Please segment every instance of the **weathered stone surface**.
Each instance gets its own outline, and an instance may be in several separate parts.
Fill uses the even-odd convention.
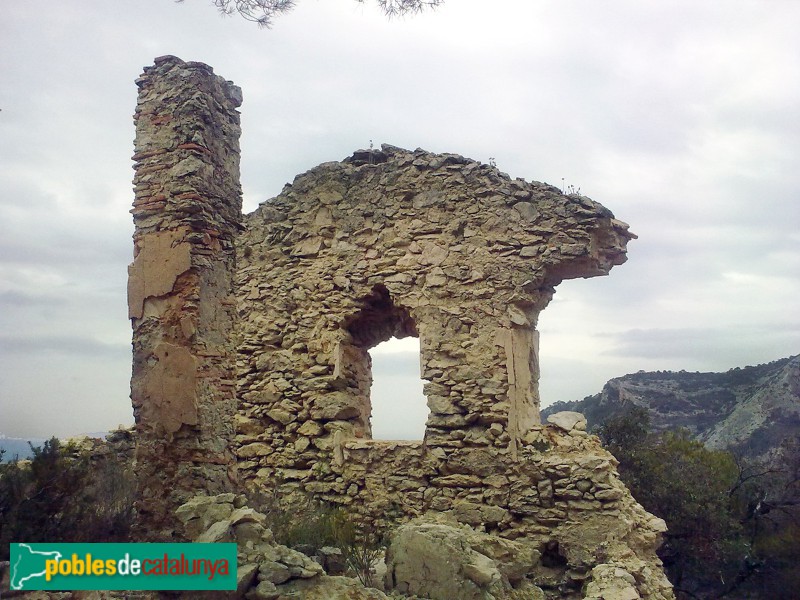
[[[256,586],[245,593],[244,598],[247,600],[276,600],[280,598],[280,594],[277,589],[274,583],[264,580],[266,581],[260,581]]]
[[[178,230],[169,230],[155,233],[140,240],[139,251],[133,263],[129,268],[128,293],[129,317],[139,319],[143,317],[145,299],[169,295],[172,291],[179,276],[191,269],[191,245],[183,240],[185,232]]]
[[[540,598],[542,589],[565,590],[560,597],[571,598],[603,564],[633,575],[641,599],[664,600],[673,597],[654,552],[664,525],[637,505],[618,479],[613,458],[573,419],[542,427],[539,416],[537,319],[562,279],[602,275],[625,260],[626,243],[634,236],[600,204],[541,183],[512,180],[495,169],[460,156],[382,146],[380,151],[358,152],[341,163],[325,163],[302,175],[241,222],[238,177],[238,91],[202,65],[162,56],[142,77],[137,122],[135,249],[130,298],[134,338],[132,397],[137,420],[140,513],[154,534],[165,538],[179,518],[189,539],[238,541],[242,564],[259,567],[244,597],[383,597],[322,575],[322,567],[306,556],[274,543],[261,518],[232,493],[191,500],[174,517],[166,509],[194,489],[215,492],[233,489],[237,466],[246,486],[272,489],[289,506],[296,495],[307,495],[343,507],[365,529],[381,533],[423,514],[446,513],[453,523],[419,524],[405,533],[432,560],[445,561],[425,579],[430,598]],[[392,336],[420,338],[422,371],[431,410],[422,442],[371,441],[371,348]],[[390,576],[399,589],[411,590],[420,556],[396,551]],[[600,594],[611,573],[601,569],[595,574]],[[458,550],[459,563],[446,562]]]
[[[298,479],[280,475],[308,470],[309,465],[327,465],[300,479],[300,490],[352,507],[370,522],[385,522],[388,504],[408,517],[421,513],[429,505],[448,506],[468,492],[493,507],[483,511],[484,523],[508,522],[508,494],[482,491],[485,477],[504,474],[508,464],[519,460],[528,432],[539,424],[537,319],[561,279],[604,274],[625,260],[626,242],[634,236],[607,209],[585,197],[564,195],[551,185],[510,179],[495,169],[457,155],[410,151],[384,144],[380,161],[363,161],[359,153],[339,163],[325,163],[301,175],[280,194],[246,217],[246,231],[237,239],[237,259],[240,420],[239,427],[241,475],[248,485],[260,485],[266,472],[276,476],[278,489],[295,494]],[[423,447],[368,444],[355,452],[353,444],[370,437],[371,347],[391,337],[420,337],[422,370],[430,411]],[[461,514],[472,522],[481,511],[462,510]],[[421,497],[432,486],[443,492]],[[559,439],[559,445],[575,445],[571,440]]]
[[[555,425],[565,431],[569,432],[574,429],[585,430],[587,422],[583,414],[577,412],[563,411],[550,415],[547,419],[548,423]]]
[[[341,549],[336,547],[326,546],[319,549],[315,557],[329,575],[340,575],[344,573],[346,568],[346,561]]]
[[[241,193],[239,183],[239,117],[240,91],[201,63],[186,63],[174,57],[162,57],[138,79],[139,97],[136,112],[134,232],[134,261],[129,270],[129,309],[133,330],[133,370],[131,394],[136,422],[139,530],[156,540],[173,536],[175,508],[192,495],[203,490],[214,493],[230,489],[235,479],[235,462],[232,450],[235,403],[235,360],[233,352],[233,313],[234,239],[241,224]]]
[[[139,412],[139,423],[149,423],[154,431],[172,437],[183,425],[194,426],[198,424],[198,411],[196,390],[197,378],[197,359],[186,347],[164,342],[153,348],[151,358],[154,362],[153,366],[143,370],[141,378],[133,384],[132,390],[141,404]]]
[[[279,598],[285,600],[389,600],[385,593],[373,588],[366,588],[357,581],[351,578],[339,576],[328,576],[324,575],[312,580],[306,579],[296,579],[284,585],[279,587],[280,594]]]
[[[247,564],[241,564],[237,566],[237,586],[236,595],[242,598],[249,589],[257,585],[257,575],[260,567],[256,564],[249,563]]]
[[[596,567],[592,570],[591,579],[586,589],[585,600],[640,600],[641,596],[637,591],[635,577],[623,569],[605,564]]]
[[[387,555],[386,587],[404,594],[413,594],[436,600],[509,600],[516,598],[544,599],[543,591],[524,578],[539,560],[539,554],[529,545],[479,533],[456,522],[429,520],[423,518],[401,526],[394,534]]]
[[[236,542],[238,546],[237,590],[234,596],[224,596],[254,600],[288,600],[292,598],[311,600],[388,600],[381,591],[366,588],[356,580],[345,577],[328,577],[319,563],[298,551],[275,543],[271,531],[265,527],[266,516],[246,506],[244,497],[228,493],[214,496],[195,496],[177,509],[177,518],[185,525],[184,535],[193,542]],[[241,525],[248,525],[247,536],[239,535]],[[182,597],[193,598],[197,593],[187,593]]]

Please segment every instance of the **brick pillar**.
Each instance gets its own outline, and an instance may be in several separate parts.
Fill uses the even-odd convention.
[[[231,448],[235,407],[235,356],[232,337],[235,316],[234,285],[235,258],[234,241],[242,222],[239,154],[241,89],[220,77],[207,65],[167,56],[156,59],[137,81],[139,93],[135,116],[136,132],[133,218],[135,223],[133,264],[129,267],[128,300],[133,332],[133,362],[131,393],[137,432],[136,464],[139,496],[138,509],[143,538],[168,539],[173,535],[173,510],[195,493],[220,493],[234,489],[236,481],[235,459]]]

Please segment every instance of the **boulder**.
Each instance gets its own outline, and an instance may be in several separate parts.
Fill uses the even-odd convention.
[[[433,600],[508,600],[525,598],[532,600],[544,599],[543,591],[524,578],[539,560],[539,553],[527,543],[509,540],[476,531],[469,527],[441,517],[424,516],[399,527],[393,536],[387,555],[386,588],[402,594],[421,596]]]
[[[176,516],[184,525],[186,536],[194,542],[236,542],[238,546],[237,591],[224,597],[251,600],[287,600],[293,598],[308,600],[389,600],[382,592],[365,587],[357,580],[345,577],[328,577],[320,563],[296,550],[276,543],[271,532],[266,525],[266,516],[246,506],[246,498],[232,494],[222,494],[215,496],[196,496],[177,509]],[[338,549],[325,548],[325,553],[333,562]],[[185,598],[207,597],[187,594]]]
[[[586,431],[587,421],[584,415],[580,413],[571,411],[563,411],[552,414],[547,418],[547,422],[552,424],[567,432],[576,429],[582,431]]]
[[[637,590],[635,577],[623,569],[612,565],[604,564],[594,568],[591,574],[592,578],[586,588],[584,600],[640,600],[641,597]]]
[[[385,594],[377,589],[364,587],[358,580],[341,576],[328,576],[324,575],[313,579],[295,580],[278,587],[280,594],[280,600],[296,599],[301,600],[390,600]]]

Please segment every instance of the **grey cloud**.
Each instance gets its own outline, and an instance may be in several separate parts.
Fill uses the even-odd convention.
[[[607,380],[622,374],[612,366],[600,364],[594,357],[588,356],[584,358],[568,358],[561,356],[549,356],[545,354],[540,357],[541,365],[541,375],[539,386],[541,404],[543,408],[557,401],[566,401],[577,400],[600,391]]]
[[[64,300],[55,296],[43,295],[37,295],[16,291],[8,291],[4,292],[0,292],[0,307],[3,307],[7,310],[13,308],[21,307],[25,308],[33,306],[55,307],[61,304]]]
[[[420,358],[419,354],[411,352],[395,352],[397,353],[379,354],[372,354],[372,367],[373,377],[390,377],[399,373],[416,373],[419,377],[420,362]]]
[[[129,344],[109,343],[87,337],[62,335],[37,337],[33,336],[5,335],[0,335],[0,354],[17,356],[24,355],[40,355],[48,353],[84,357],[95,359],[117,360],[121,358],[130,359],[131,349]]]
[[[422,439],[426,420],[429,412],[423,390],[423,382],[419,377],[419,354],[415,352],[395,352],[383,354],[372,353],[372,367],[373,381],[371,391],[373,436],[377,439]]]
[[[796,338],[800,330],[800,323],[787,323],[780,327],[755,327],[743,326],[738,329],[692,328],[634,329],[610,335],[614,343],[614,349],[608,354],[624,357],[671,360],[680,359],[688,370],[695,366],[709,365],[708,370],[717,370],[752,364],[754,359],[758,362],[766,362],[797,353],[800,349]]]
[[[70,206],[64,207],[66,203],[33,186],[26,189],[27,198],[36,198],[40,200],[30,201],[27,210],[21,202],[18,206],[0,205],[0,216],[3,234],[0,238],[0,264],[35,265],[39,264],[51,268],[73,264],[81,269],[97,269],[109,264],[126,265],[132,256],[130,237],[134,226],[127,218],[102,212],[108,208],[101,209],[97,214]],[[102,197],[104,193],[95,193],[95,197]]]

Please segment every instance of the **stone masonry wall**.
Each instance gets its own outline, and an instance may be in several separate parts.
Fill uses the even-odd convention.
[[[583,196],[566,196],[553,186],[510,179],[495,168],[457,156],[405,150],[384,145],[380,151],[361,151],[340,163],[326,163],[299,176],[277,196],[246,217],[246,231],[238,238],[238,359],[240,404],[236,419],[240,475],[250,488],[275,490],[286,499],[302,494],[342,506],[367,528],[384,531],[401,522],[429,512],[446,513],[480,530],[533,543],[544,558],[537,584],[545,589],[578,591],[595,566],[612,563],[637,580],[641,598],[672,597],[654,551],[664,524],[638,506],[616,476],[614,459],[580,428],[542,426],[539,422],[537,320],[561,279],[607,274],[611,267],[625,261],[625,245],[634,235],[604,207]],[[430,412],[422,442],[391,442],[370,440],[371,365],[368,350],[393,336],[420,338],[422,378]]]
[[[239,88],[215,75],[210,67],[169,56],[159,58],[139,77],[135,144],[134,261],[129,270],[128,302],[133,331],[133,368],[131,395],[136,423],[139,514],[144,529],[154,537],[170,537],[174,509],[198,492],[217,493],[230,489],[236,478],[235,458],[231,450],[235,406],[235,360],[233,351],[235,238],[241,225],[241,194],[239,182]]]
[[[358,522],[372,523],[378,531],[390,530],[412,518],[440,512],[476,529],[508,539],[523,541],[534,548],[539,558],[530,568],[530,579],[547,593],[547,598],[580,598],[584,584],[592,579],[592,572],[601,565],[611,565],[628,575],[639,597],[653,599],[672,598],[671,587],[663,573],[655,551],[666,528],[663,521],[649,514],[633,499],[616,472],[616,460],[600,446],[598,439],[580,428],[585,422],[568,431],[552,425],[533,426],[520,441],[517,460],[513,460],[505,449],[495,446],[427,449],[422,442],[394,442],[352,439],[344,443],[342,463],[330,467],[336,478],[331,487],[316,481],[305,483],[304,490],[327,501],[345,506]]]
[[[421,371],[430,412],[424,440],[426,448],[500,447],[516,458],[521,437],[539,421],[537,317],[562,279],[606,274],[613,265],[625,262],[625,243],[634,236],[608,210],[584,196],[566,196],[553,186],[510,179],[493,167],[450,154],[439,155],[384,146],[381,151],[363,151],[341,163],[326,163],[300,176],[280,194],[247,217],[246,230],[239,239],[239,360],[240,408],[237,420],[240,466],[245,478],[257,482],[318,479],[310,470],[340,457],[343,440],[370,437],[370,348],[393,337],[419,336],[421,349]]]

